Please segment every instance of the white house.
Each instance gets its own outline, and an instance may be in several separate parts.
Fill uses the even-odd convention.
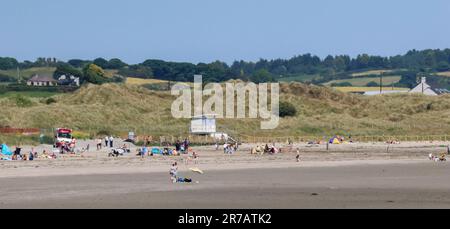
[[[79,77],[76,77],[72,75],[68,77],[65,75],[63,75],[58,78],[58,83],[59,85],[72,86],[80,86],[80,81]]]
[[[409,91],[409,93],[421,93],[425,95],[429,95],[434,96],[438,95],[438,94],[431,86],[426,83],[426,77],[422,77],[421,79],[421,83],[414,88]]]
[[[27,85],[30,86],[57,86],[57,81],[50,76],[45,76],[35,75],[27,81]]]

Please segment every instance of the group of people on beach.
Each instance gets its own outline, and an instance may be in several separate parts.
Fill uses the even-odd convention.
[[[270,144],[272,145],[266,144],[263,146],[257,145],[257,146],[251,149],[251,154],[261,154],[261,155],[266,153],[269,154],[276,154],[280,152],[280,149],[275,146],[275,143]]]
[[[190,142],[187,138],[183,141],[178,140],[174,143],[166,142],[162,142],[160,147],[156,147],[150,148],[149,143],[150,142],[145,141],[143,146],[138,148],[136,156],[144,157],[147,156],[153,156],[154,154],[158,154],[170,156],[178,156],[183,154],[187,154],[192,151],[190,147]],[[195,152],[193,152],[193,157],[197,157]]]
[[[103,140],[104,142],[104,147],[106,148],[110,147],[108,148],[113,148],[114,144],[114,138],[111,134],[111,136],[105,136]],[[96,140],[96,144],[97,150],[101,150],[102,148],[102,140],[103,139],[99,138]]]
[[[225,142],[223,146],[223,150],[224,154],[230,154],[230,155],[235,153],[238,149],[238,144],[236,143],[229,143]],[[215,145],[216,150],[218,150],[219,146],[217,142]]]
[[[450,155],[450,145],[447,145],[447,147],[446,152],[443,152],[439,155],[441,156],[436,156],[432,153],[431,152],[428,156],[429,160],[436,161],[436,162],[439,161],[446,161],[447,159],[446,160],[446,155]]]
[[[53,152],[50,154],[45,150],[44,149],[40,155],[33,147],[29,152],[25,153],[22,153],[22,149],[20,146],[16,146],[14,151],[12,153],[11,157],[6,157],[6,156],[3,151],[3,145],[0,145],[0,159],[2,160],[6,160],[6,159],[14,161],[32,161],[39,158],[50,159],[56,159],[57,155]]]
[[[66,142],[61,144],[59,147],[60,153],[64,154],[66,153],[73,154],[75,153],[76,139],[77,138],[72,137],[70,141],[71,142]]]

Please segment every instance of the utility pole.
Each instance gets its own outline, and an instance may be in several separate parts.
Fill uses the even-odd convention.
[[[383,84],[383,75],[381,72],[380,77],[380,96],[382,94]]]
[[[17,75],[18,83],[20,83],[20,70],[18,65],[17,67]]]

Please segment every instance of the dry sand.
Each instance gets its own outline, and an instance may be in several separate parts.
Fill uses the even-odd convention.
[[[404,143],[396,145],[377,144],[364,144],[332,145],[328,152],[325,145],[315,146],[300,144],[294,146],[294,150],[275,155],[249,155],[251,145],[243,145],[235,155],[224,155],[222,151],[215,151],[212,146],[193,147],[200,156],[196,164],[184,165],[184,156],[174,157],[155,156],[142,159],[135,156],[135,152],[120,158],[107,158],[107,150],[93,151],[91,142],[91,152],[86,153],[81,157],[61,157],[55,160],[17,161],[1,161],[0,186],[0,208],[450,208],[450,166],[447,162],[439,163],[429,161],[426,156],[431,152],[436,154],[445,150],[442,146],[449,143],[438,142],[430,143]],[[173,184],[169,182],[168,169],[172,161],[179,161],[180,175],[190,177],[200,183],[182,184]],[[200,175],[189,171],[189,167],[198,167],[204,170],[206,174]],[[302,162],[295,162],[296,147],[300,148]],[[38,150],[51,146],[39,146]]]

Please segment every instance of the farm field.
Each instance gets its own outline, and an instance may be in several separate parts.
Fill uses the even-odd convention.
[[[351,76],[356,77],[366,76],[371,75],[379,75],[389,73],[395,71],[393,70],[368,70],[370,71],[358,72],[351,74]]]
[[[21,78],[26,79],[30,78],[34,75],[36,74],[41,75],[47,75],[52,76],[56,69],[57,68],[51,67],[34,67],[36,68],[23,69],[25,70],[20,70],[20,74]],[[17,70],[15,69],[11,70],[0,70],[0,74],[4,75],[9,76],[12,78],[17,78]]]
[[[450,77],[450,71],[445,71],[447,72],[441,72],[434,74],[438,76]]]
[[[166,83],[168,82],[164,80],[154,79],[145,79],[141,78],[127,77],[126,82],[127,85],[142,85],[149,84],[162,83]]]
[[[370,82],[374,82],[379,83],[380,79],[377,77],[364,77],[358,78],[360,77],[356,78],[348,79],[334,80],[330,81],[324,84],[324,85],[328,86],[334,83],[341,83],[346,82],[350,83],[354,86],[358,87],[365,86]],[[383,77],[383,83],[384,85],[388,85],[399,82],[401,78],[401,76],[387,76]]]
[[[309,75],[305,74],[300,74],[302,75],[296,75],[281,77],[277,80],[280,82],[309,82],[315,79],[319,79],[322,77],[318,74],[313,74]]]
[[[358,92],[375,91],[379,91],[379,87],[332,87],[336,90],[343,92]],[[394,90],[403,91],[407,91],[410,89],[408,88],[403,88],[397,87],[391,88],[393,87],[384,87],[384,90]]]

